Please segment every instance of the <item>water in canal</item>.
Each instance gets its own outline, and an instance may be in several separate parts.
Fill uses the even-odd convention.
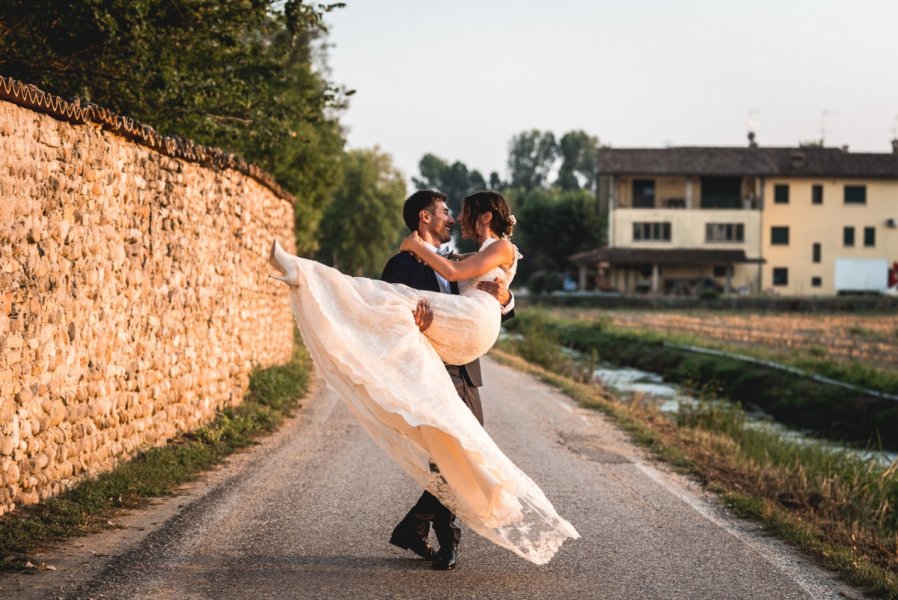
[[[593,372],[593,380],[605,387],[627,395],[638,394],[646,398],[656,400],[657,406],[661,412],[672,416],[677,414],[682,406],[698,404],[698,400],[689,394],[678,385],[664,381],[660,375],[627,367],[619,367],[608,364],[603,364]],[[898,459],[898,452],[869,452],[847,447],[838,443],[813,437],[807,433],[789,428],[775,421],[769,415],[757,410],[746,412],[746,426],[773,432],[785,439],[803,444],[814,444],[835,452],[846,452],[854,454],[863,460],[874,459],[887,466]]]

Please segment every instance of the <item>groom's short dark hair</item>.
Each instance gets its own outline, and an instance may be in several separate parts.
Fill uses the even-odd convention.
[[[405,201],[403,209],[403,219],[410,231],[417,231],[419,224],[419,215],[421,210],[433,210],[436,202],[441,201],[446,202],[448,198],[447,194],[434,190],[419,190],[414,193]]]

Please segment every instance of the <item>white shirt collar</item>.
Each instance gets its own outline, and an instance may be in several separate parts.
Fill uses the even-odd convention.
[[[434,270],[434,274],[436,277],[440,288],[443,293],[451,293],[451,284],[444,277]],[[440,248],[429,243],[425,241],[425,244],[429,249],[435,253],[439,252]]]

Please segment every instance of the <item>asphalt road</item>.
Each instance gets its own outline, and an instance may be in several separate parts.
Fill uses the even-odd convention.
[[[567,542],[549,565],[538,567],[464,529],[458,570],[442,573],[387,543],[391,529],[418,496],[417,488],[370,440],[336,398],[320,390],[307,399],[295,419],[273,437],[183,492],[182,496],[121,519],[119,530],[69,543],[41,558],[57,570],[0,577],[0,596],[31,598],[354,598],[666,598],[862,598],[790,549],[754,531],[754,526],[732,518],[695,485],[653,463],[598,413],[581,409],[555,390],[486,358],[483,397],[487,428],[507,454],[539,483],[559,512],[574,524],[583,538]]]

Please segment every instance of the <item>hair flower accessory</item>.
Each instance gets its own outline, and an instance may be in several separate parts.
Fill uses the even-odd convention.
[[[514,214],[510,214],[508,218],[508,222],[513,226],[516,225],[516,218]]]

